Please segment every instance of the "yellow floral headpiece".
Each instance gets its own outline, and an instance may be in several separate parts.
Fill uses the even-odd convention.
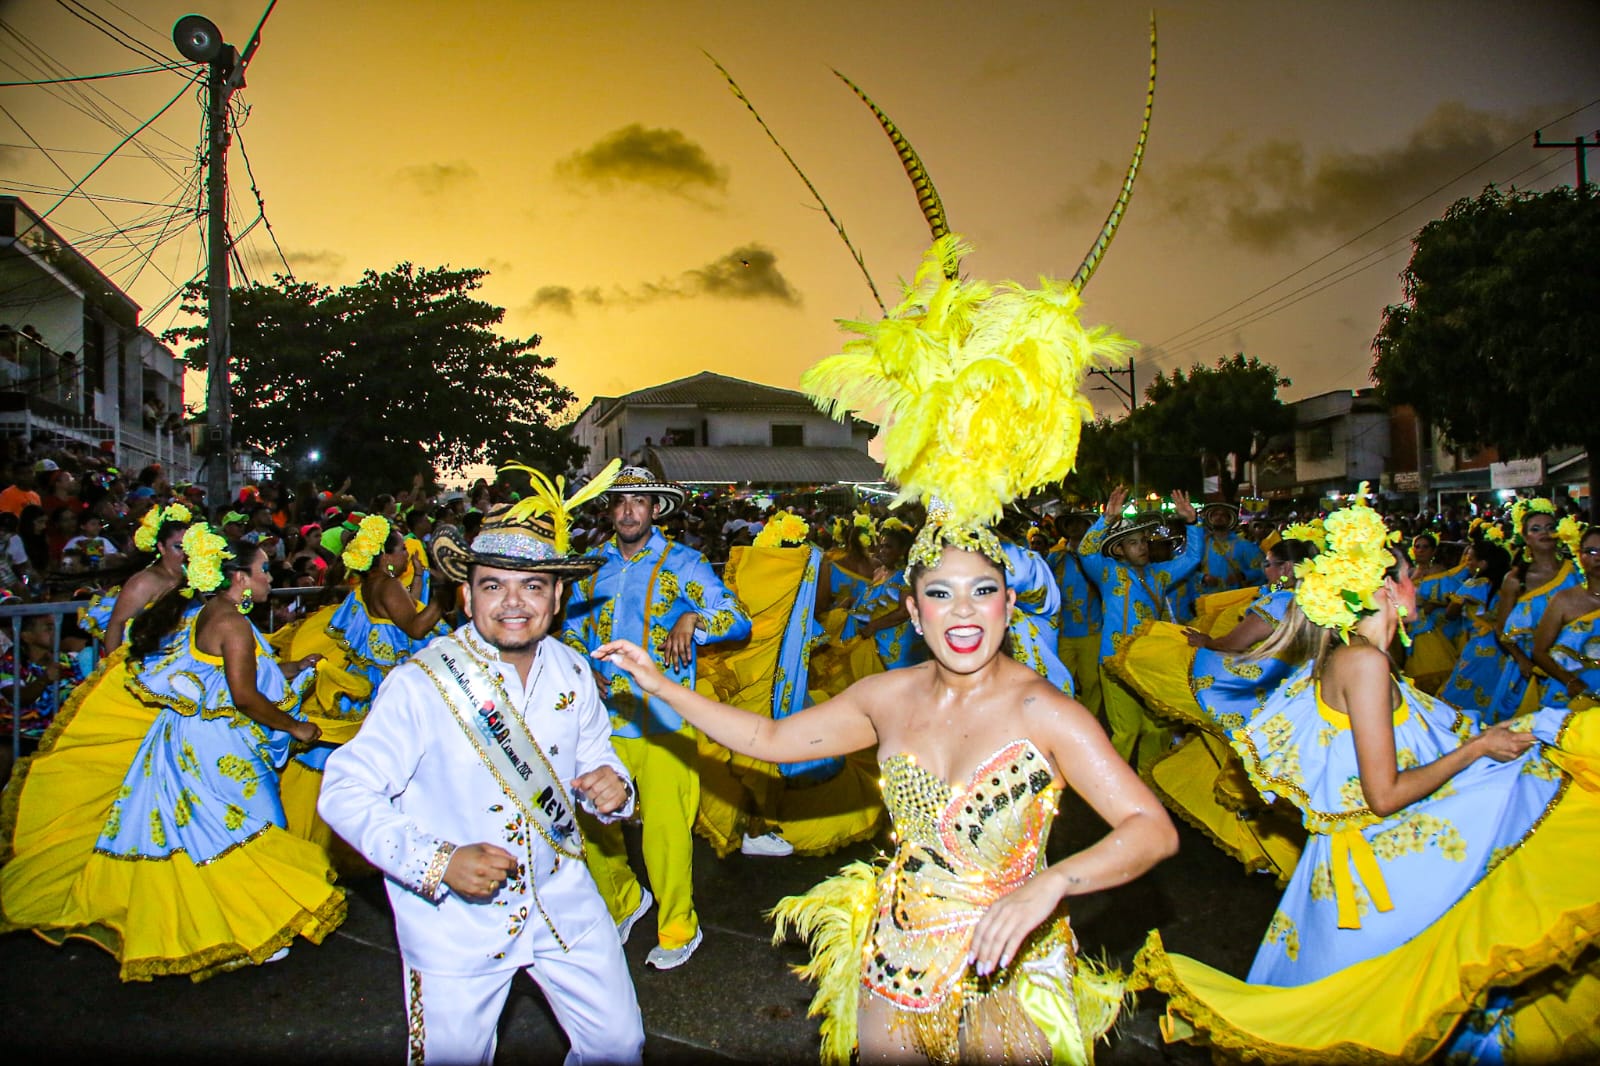
[[[1354,503],[1329,515],[1323,523],[1326,535],[1325,546],[1317,556],[1296,564],[1295,598],[1305,616],[1316,625],[1338,631],[1341,640],[1348,641],[1349,633],[1362,616],[1378,608],[1375,596],[1384,583],[1386,571],[1395,563],[1389,546],[1399,541],[1400,533],[1388,531],[1381,517],[1365,502],[1366,486],[1363,482]]]
[[[151,552],[156,549],[159,532],[163,525],[169,523],[190,523],[193,517],[191,512],[185,505],[174,503],[164,507],[156,506],[147,511],[140,524],[134,538],[135,545],[140,551]]]
[[[508,523],[524,522],[535,516],[547,516],[553,529],[552,543],[557,555],[564,556],[571,554],[570,529],[572,512],[582,505],[606,492],[611,486],[622,466],[621,459],[613,459],[596,477],[577,490],[571,497],[564,496],[566,485],[565,476],[559,476],[553,481],[539,469],[519,463],[510,463],[500,467],[500,472],[515,471],[525,473],[530,479],[530,494],[511,507],[506,516]]]
[[[871,515],[863,513],[858,513],[853,516],[852,522],[857,541],[863,550],[870,549],[878,534],[878,528]]]
[[[1556,536],[1566,547],[1573,558],[1578,558],[1582,540],[1588,531],[1590,527],[1574,516],[1569,515],[1562,518],[1557,525]]]
[[[192,592],[213,592],[223,583],[222,563],[236,557],[227,548],[227,539],[202,522],[190,525],[182,540],[182,549],[185,555],[186,589]]]
[[[1284,528],[1280,534],[1280,540],[1298,540],[1307,542],[1313,545],[1319,553],[1326,549],[1327,535],[1323,519],[1316,519],[1306,523],[1295,523]]]
[[[768,517],[761,531],[753,541],[753,546],[764,548],[793,547],[805,544],[810,534],[809,524],[802,518],[787,511],[779,511]]]
[[[344,548],[341,559],[348,571],[364,573],[369,570],[390,536],[392,527],[387,519],[381,515],[368,515],[361,520],[355,534]]]
[[[1529,558],[1523,531],[1523,524],[1531,514],[1555,515],[1556,511],[1553,501],[1543,498],[1517,499],[1511,509],[1511,545],[1514,555],[1519,555],[1525,559]]]

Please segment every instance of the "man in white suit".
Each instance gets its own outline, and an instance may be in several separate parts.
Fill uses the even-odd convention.
[[[598,562],[556,551],[554,532],[503,513],[490,515],[468,548],[444,532],[434,546],[436,565],[447,579],[465,582],[468,625],[434,641],[383,681],[360,733],[329,758],[318,808],[327,823],[385,874],[403,960],[411,1063],[491,1063],[497,1024],[514,972],[523,968],[543,990],[570,1042],[567,1064],[639,1062],[644,1037],[635,994],[614,924],[585,864],[574,808],[581,806],[606,822],[628,816],[634,807],[632,782],[610,743],[611,724],[585,657],[546,635],[561,604],[563,578],[586,573]]]

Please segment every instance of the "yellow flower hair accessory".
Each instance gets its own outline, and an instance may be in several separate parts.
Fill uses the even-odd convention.
[[[1555,515],[1555,508],[1552,500],[1540,498],[1518,499],[1511,507],[1511,547],[1514,555],[1519,555],[1525,560],[1530,558],[1523,533],[1524,522],[1533,514]]]
[[[1557,525],[1556,536],[1566,547],[1573,558],[1578,558],[1581,542],[1590,527],[1571,514],[1562,518]]]
[[[1489,523],[1484,530],[1484,538],[1491,543],[1502,547],[1506,547],[1509,539],[1503,528],[1499,524]]]
[[[1553,501],[1543,498],[1518,499],[1512,506],[1511,511],[1512,532],[1515,536],[1521,536],[1524,523],[1530,514],[1537,514],[1554,515],[1556,511]]]
[[[164,507],[158,506],[152,507],[144,516],[134,538],[135,545],[140,551],[153,552],[157,546],[157,539],[161,526],[168,523],[188,523],[192,521],[192,514],[186,506],[174,503]]]
[[[525,464],[510,463],[500,467],[500,472],[515,471],[525,473],[530,479],[530,494],[511,507],[506,517],[509,522],[524,522],[534,516],[547,516],[553,529],[552,543],[558,556],[570,555],[570,533],[571,515],[577,508],[607,491],[623,466],[620,459],[613,459],[596,477],[577,490],[571,497],[564,496],[566,485],[565,476],[559,476],[553,481],[541,471]]]
[[[361,520],[355,534],[348,543],[341,555],[341,559],[347,569],[353,572],[367,572],[381,553],[391,533],[391,525],[383,515],[368,515]]]
[[[235,557],[233,553],[227,550],[227,540],[203,522],[191,525],[185,533],[181,543],[186,559],[184,568],[187,588],[198,592],[213,592],[223,583],[222,563]]]
[[[762,548],[795,547],[805,544],[810,534],[809,524],[803,519],[787,511],[778,511],[768,518],[761,531],[754,539],[753,546]]]
[[[853,517],[852,523],[856,533],[856,538],[862,550],[869,550],[876,539],[878,534],[878,528],[870,514],[858,513]]]
[[[1327,537],[1324,523],[1322,519],[1316,519],[1307,523],[1298,523],[1292,524],[1283,529],[1280,534],[1280,540],[1299,540],[1312,544],[1318,552],[1325,550]]]
[[[1296,564],[1296,601],[1311,623],[1337,631],[1346,643],[1350,631],[1364,614],[1378,609],[1375,597],[1395,559],[1388,547],[1398,541],[1400,533],[1388,530],[1381,517],[1365,503],[1366,487],[1364,482],[1354,503],[1329,515],[1323,524],[1326,535],[1325,547],[1314,557]]]

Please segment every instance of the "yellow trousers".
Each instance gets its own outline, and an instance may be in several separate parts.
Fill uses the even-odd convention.
[[[1100,672],[1101,692],[1113,746],[1121,757],[1131,762],[1140,773],[1148,770],[1170,750],[1171,732],[1158,725],[1147,713],[1140,699],[1121,681],[1107,670]]]
[[[692,898],[692,829],[700,799],[697,740],[688,733],[677,733],[635,738],[612,737],[612,743],[633,779],[643,831],[643,858],[653,893],[657,899],[658,943],[663,949],[677,949],[691,941],[699,928]],[[642,888],[630,866],[620,824],[602,824],[586,815],[582,820],[587,843],[587,864],[614,920],[621,922],[639,906]]]
[[[1072,675],[1076,690],[1076,699],[1094,715],[1100,716],[1104,709],[1100,678],[1100,651],[1101,635],[1097,632],[1080,637],[1061,637],[1058,643],[1058,654]]]

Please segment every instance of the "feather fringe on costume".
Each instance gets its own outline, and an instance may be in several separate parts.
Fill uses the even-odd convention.
[[[861,983],[861,955],[874,920],[876,885],[879,871],[865,862],[853,862],[803,895],[782,898],[767,916],[775,922],[774,945],[782,944],[791,931],[809,941],[812,960],[794,968],[797,974],[818,985],[807,1015],[821,1018],[821,1061],[826,1064],[848,1065],[857,1043],[858,996]]]
[[[803,374],[800,385],[831,416],[882,407],[885,412],[885,474],[899,484],[898,502],[936,498],[944,505],[947,524],[978,527],[998,520],[1006,503],[1065,477],[1074,467],[1083,421],[1094,416],[1081,384],[1090,369],[1120,364],[1135,344],[1103,327],[1084,327],[1078,318],[1079,294],[1070,284],[1042,278],[1036,290],[1011,282],[996,285],[959,279],[959,263],[971,248],[953,234],[938,239],[926,254],[901,303],[880,322],[841,322],[843,328],[859,336]]]

